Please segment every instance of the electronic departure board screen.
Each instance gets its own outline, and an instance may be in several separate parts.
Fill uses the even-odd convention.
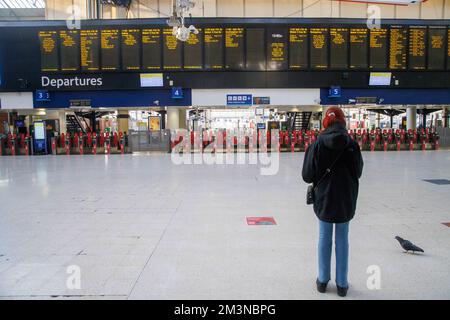
[[[369,51],[370,59],[370,63],[369,65],[370,69],[378,70],[379,69],[386,69],[388,65],[387,61],[388,57],[388,53],[387,38],[388,30],[384,28],[379,29],[370,29],[370,39],[369,43],[370,53]]]
[[[428,46],[428,63],[427,68],[430,70],[443,70],[445,67],[445,57],[446,53],[445,50],[446,44],[445,46],[446,38],[446,28],[429,28],[428,33],[428,41],[427,39]]]
[[[395,70],[406,70],[407,54],[408,32],[407,28],[398,27],[392,27],[390,30],[390,45],[389,68]]]
[[[79,30],[60,30],[59,33],[60,55],[61,63],[60,65],[61,71],[75,71],[79,70],[80,65],[80,61],[79,34]]]
[[[285,29],[277,28],[269,28],[267,34],[267,70],[286,70],[288,67],[287,42],[287,33]]]
[[[241,70],[245,67],[244,48],[244,28],[237,27],[233,28],[225,28],[225,65],[226,69],[233,70]]]
[[[408,71],[439,71],[450,70],[450,27],[442,21],[429,26],[399,22],[394,25],[384,25],[379,29],[371,29],[357,23],[338,23],[331,25],[315,23],[284,24],[278,23],[264,25],[263,23],[231,24],[221,27],[210,24],[198,26],[198,34],[192,33],[187,41],[179,41],[172,33],[172,29],[164,25],[156,24],[114,26],[86,27],[89,29],[73,30],[60,27],[44,30],[35,30],[36,38],[40,45],[41,65],[41,72],[65,72],[126,71],[131,72],[168,71],[223,70],[232,71],[337,70],[357,70],[377,72]]]
[[[246,70],[260,71],[266,69],[265,41],[265,28],[247,28],[246,33]]]
[[[161,29],[157,28],[148,28],[150,29],[144,28],[146,29],[142,29],[142,66],[144,70],[159,70],[161,67]]]
[[[57,31],[40,31],[39,34],[40,45],[41,59],[41,71],[59,71],[58,55],[57,36]]]
[[[196,30],[198,30],[198,34],[191,33],[188,39],[184,44],[184,69],[199,70],[203,68],[203,32],[200,28]]]
[[[414,70],[426,70],[426,47],[427,27],[411,27],[409,30],[409,52],[408,57],[409,65],[409,69]]]
[[[447,34],[447,70],[450,70],[450,29],[449,27]]]
[[[140,53],[141,33],[140,29],[125,29],[121,31],[121,37],[122,59],[122,70],[140,70]]]
[[[172,29],[165,28],[163,31],[163,65],[164,69],[171,70],[180,70],[182,67],[182,43],[176,39],[176,38],[172,33]]]
[[[120,69],[120,56],[119,29],[105,29],[101,31],[101,69],[106,71],[107,70],[115,71]]]
[[[348,37],[349,31],[345,28],[330,28],[330,69],[348,69]]]
[[[204,28],[204,39],[205,69],[210,70],[218,70],[223,69],[224,62],[223,59],[223,28]]]
[[[81,30],[80,35],[80,40],[81,62],[81,69],[84,71],[94,71],[99,70],[99,46],[100,42],[99,39],[99,30]]]
[[[289,28],[289,67],[292,69],[308,69],[308,28]]]
[[[351,28],[350,31],[350,66],[349,64],[350,69],[364,69],[368,68],[368,29],[358,28]]]
[[[328,28],[310,28],[310,67],[313,69],[326,69],[328,66]]]

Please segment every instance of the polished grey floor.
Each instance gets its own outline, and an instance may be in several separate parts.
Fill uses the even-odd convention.
[[[65,298],[90,299],[337,299],[333,283],[328,294],[320,294],[315,291],[317,223],[311,207],[304,204],[306,185],[301,181],[300,174],[303,153],[280,154],[280,168],[277,175],[261,176],[258,165],[174,165],[167,154],[143,155],[11,157],[0,157],[0,299],[58,299]],[[450,185],[435,185],[422,179],[450,179],[450,151],[424,152],[364,153],[365,168],[361,184],[357,214],[350,227],[350,284],[349,299],[450,299],[450,228],[442,224],[450,221]],[[404,254],[394,238],[397,234],[425,248],[425,255]],[[278,225],[250,226],[246,225],[246,216],[273,216]],[[79,266],[81,289],[69,289],[67,266]],[[379,270],[380,289],[368,289],[370,265]]]

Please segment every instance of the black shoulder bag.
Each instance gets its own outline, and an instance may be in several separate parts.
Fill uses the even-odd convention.
[[[336,158],[332,163],[326,170],[322,177],[319,180],[316,185],[313,184],[309,185],[307,189],[306,200],[307,205],[313,204],[315,200],[315,192],[318,186],[331,171],[335,164],[347,148],[344,148],[344,149]]]

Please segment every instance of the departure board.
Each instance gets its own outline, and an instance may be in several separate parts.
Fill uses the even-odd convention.
[[[140,51],[141,51],[140,47],[141,39],[140,40],[141,34],[140,29],[125,29],[121,31],[121,37],[122,59],[122,70],[140,70]]]
[[[159,70],[161,67],[161,29],[157,28],[152,28],[148,29],[142,29],[142,66],[144,70]]]
[[[450,29],[449,27],[447,34],[447,70],[450,70]]]
[[[182,67],[182,43],[176,39],[176,38],[172,33],[172,29],[166,28],[163,31],[163,68],[169,70],[180,70]]]
[[[445,53],[446,32],[446,28],[429,28],[428,33],[428,63],[427,68],[430,70],[445,70],[445,59],[446,51]]]
[[[308,28],[289,28],[289,67],[292,69],[304,69],[308,68]]]
[[[390,30],[390,45],[389,68],[395,70],[405,70],[407,62],[407,51],[408,35],[408,31],[406,28],[396,27],[392,27]]]
[[[237,27],[233,28],[225,28],[225,65],[226,69],[235,70],[239,70],[243,69],[245,65],[244,50],[244,28]]]
[[[351,28],[350,31],[350,66],[349,64],[350,69],[366,69],[368,66],[368,29],[358,28]]]
[[[260,71],[266,69],[265,39],[265,28],[248,28],[246,31],[246,69],[249,70]]]
[[[330,69],[348,69],[348,37],[349,31],[345,28],[330,28]]]
[[[277,28],[269,28],[267,34],[267,70],[286,70],[288,67],[287,42],[287,35],[285,29]]]
[[[184,69],[199,70],[203,68],[203,33],[202,29],[198,29],[198,34],[191,33],[188,39],[184,44]]]
[[[115,29],[105,29],[101,31],[101,69],[106,71],[107,70],[114,71],[120,69],[120,59],[119,34],[119,30]]]
[[[57,36],[57,31],[40,31],[38,35],[39,35],[40,44],[41,60],[41,71],[58,71],[59,69],[58,57]]]
[[[310,28],[310,65],[312,69],[326,69],[328,66],[328,28]]]
[[[387,43],[387,34],[388,30],[384,28],[379,29],[370,29],[370,39],[369,43],[370,53],[369,51],[370,57],[370,69],[386,69],[388,65],[387,62],[388,57],[387,54],[388,50]]]
[[[408,57],[409,69],[414,70],[426,70],[426,43],[427,27],[411,27],[409,30],[409,52]]]
[[[60,65],[61,71],[75,71],[79,70],[80,64],[79,34],[79,30],[60,30],[59,33],[60,55],[61,62]]]
[[[100,44],[99,37],[99,30],[81,30],[80,35],[80,40],[81,62],[81,69],[84,71],[94,71],[99,70],[99,50],[100,52],[99,45]]]
[[[210,70],[218,70],[223,69],[223,28],[204,28],[204,43],[205,65],[205,69]]]

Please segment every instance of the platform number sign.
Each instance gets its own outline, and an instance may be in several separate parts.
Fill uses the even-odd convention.
[[[228,94],[227,97],[227,105],[252,105],[252,95],[250,94]]]
[[[183,91],[181,87],[173,87],[172,90],[172,99],[182,99],[183,97]]]
[[[46,90],[37,90],[36,93],[36,101],[50,101],[50,93]]]
[[[341,97],[341,87],[335,86],[334,86],[329,89],[329,97],[332,98],[337,98]]]

